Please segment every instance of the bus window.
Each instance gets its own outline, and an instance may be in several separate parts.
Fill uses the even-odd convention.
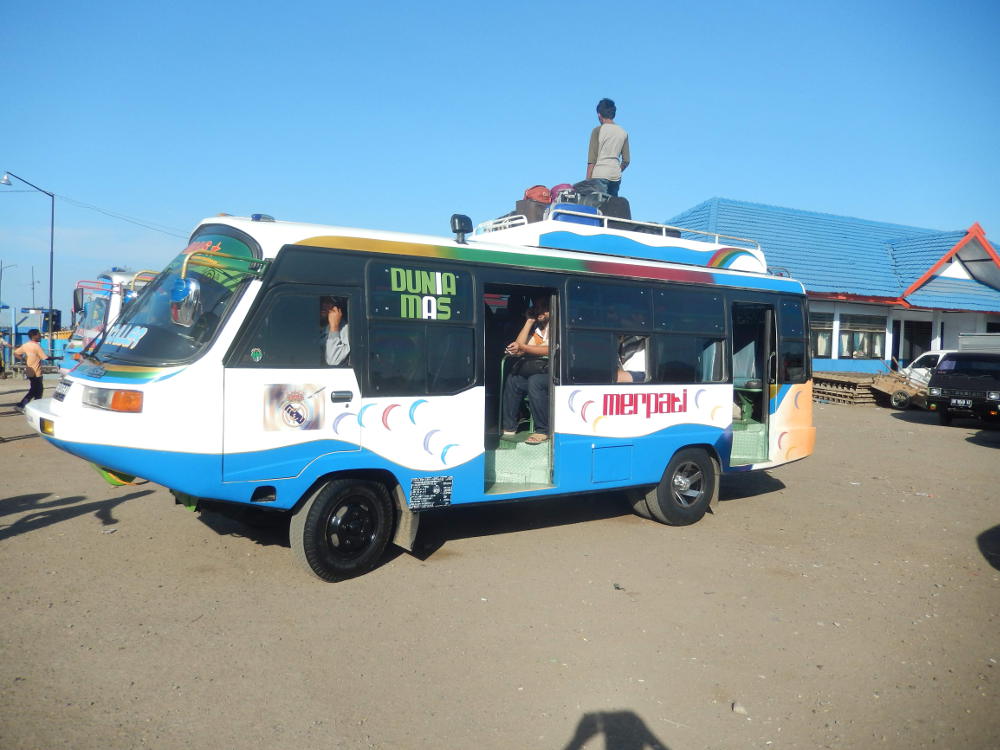
[[[251,325],[250,332],[240,344],[236,367],[282,368],[350,367],[349,326],[347,316],[349,301],[347,297],[318,294],[312,291],[295,290],[275,293],[265,304],[263,311]]]
[[[791,384],[805,383],[809,374],[806,356],[806,330],[803,303],[801,299],[783,299],[780,304],[779,327],[779,367],[778,372],[779,382]]]
[[[658,334],[654,337],[655,347],[652,375],[653,382],[665,384],[706,383],[723,382],[725,378],[723,353],[725,349],[722,339],[693,335]]]
[[[723,337],[725,332],[725,311],[722,296],[708,290],[674,287],[658,290],[654,294],[654,325],[657,330],[678,333],[701,333]]]
[[[370,329],[369,354],[371,384],[375,394],[404,396],[455,393],[475,383],[475,345],[474,328],[462,326],[443,326],[431,323],[417,324],[373,322]]]
[[[647,288],[614,284],[606,284],[588,281],[569,283],[569,313],[570,325],[592,328],[613,328],[621,330],[650,330],[652,317],[650,303],[651,294]]]
[[[576,384],[600,384],[616,382],[616,339],[614,334],[610,332],[582,331],[576,330],[569,333],[568,341],[569,363],[569,381]]]

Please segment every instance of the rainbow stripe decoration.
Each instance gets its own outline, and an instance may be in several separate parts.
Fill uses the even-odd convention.
[[[699,268],[669,268],[637,265],[620,260],[588,259],[505,251],[498,249],[469,246],[445,246],[369,238],[337,236],[315,236],[296,241],[295,245],[344,250],[511,266],[528,269],[598,274],[631,278],[706,284],[787,292],[799,294],[803,292],[801,284],[791,279],[752,274],[737,276],[714,274],[705,267],[705,252],[678,247],[651,247],[626,238],[607,236],[612,240],[621,240],[637,248],[644,248],[646,259],[702,266]],[[573,244],[600,247],[600,251],[580,247],[555,249],[576,249],[608,255],[613,248],[600,243],[602,235],[585,237],[566,232],[557,232],[542,236],[545,241],[564,235],[574,240]],[[722,248],[708,258],[714,268],[728,268],[739,258],[753,253],[736,248]]]
[[[176,367],[156,367],[136,366],[108,363],[94,364],[85,360],[70,372],[74,377],[106,383],[131,384],[137,384],[150,383],[164,380],[178,374],[186,368],[182,366]]]

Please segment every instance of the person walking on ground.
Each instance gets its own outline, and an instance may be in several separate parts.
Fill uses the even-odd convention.
[[[26,375],[29,380],[29,390],[15,408],[18,412],[23,412],[26,405],[33,399],[41,399],[43,393],[42,364],[48,355],[39,342],[41,341],[41,332],[37,329],[32,329],[27,332],[29,340],[12,351],[15,357],[25,357],[26,363]]]
[[[630,160],[628,133],[613,121],[616,114],[616,106],[613,100],[604,98],[597,105],[597,113],[600,124],[592,130],[590,139],[586,179],[603,180],[606,187],[604,191],[613,196],[618,196],[623,171],[628,167]]]
[[[5,334],[0,330],[0,378],[5,378],[9,358],[8,353],[10,346]]]

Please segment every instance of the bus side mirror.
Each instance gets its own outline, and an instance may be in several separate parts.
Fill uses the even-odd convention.
[[[171,318],[173,323],[189,329],[201,315],[201,298],[200,285],[198,281],[190,277],[185,279],[178,278],[171,288],[170,297]]]
[[[75,315],[83,309],[84,305],[83,289],[78,287],[73,290],[73,314]]]

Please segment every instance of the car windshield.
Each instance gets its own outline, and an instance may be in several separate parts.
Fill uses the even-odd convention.
[[[961,354],[943,358],[938,367],[938,372],[960,375],[1000,377],[1000,355],[981,354],[983,355]]]
[[[154,280],[144,287],[135,301],[130,303],[90,355],[101,361],[143,365],[164,365],[188,362],[202,354],[214,337],[220,325],[250,279],[254,277],[262,264],[246,242],[233,236],[217,232],[201,232]]]

